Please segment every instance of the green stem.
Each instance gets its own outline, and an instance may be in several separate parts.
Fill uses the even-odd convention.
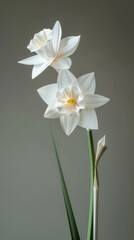
[[[94,172],[94,167],[95,157],[94,144],[93,139],[93,135],[91,130],[89,130],[88,132],[87,130],[88,144],[89,149],[90,165],[90,197],[89,210],[89,214],[88,227],[87,240],[93,240],[93,188]]]

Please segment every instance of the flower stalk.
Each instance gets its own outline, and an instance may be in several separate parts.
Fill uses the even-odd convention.
[[[93,240],[93,191],[94,175],[94,169],[95,157],[94,144],[93,139],[93,135],[91,130],[89,130],[88,132],[87,130],[88,145],[89,149],[90,165],[90,194],[89,211],[89,216],[88,225],[87,240]]]
[[[99,188],[98,188],[95,186],[93,186],[93,240],[97,240],[98,238],[98,209],[99,195]]]

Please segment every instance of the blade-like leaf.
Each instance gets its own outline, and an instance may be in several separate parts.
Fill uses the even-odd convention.
[[[71,203],[67,189],[64,177],[61,166],[59,158],[58,153],[54,139],[54,137],[52,133],[52,132],[51,130],[52,139],[54,147],[55,152],[58,165],[59,172],[61,184],[63,194],[66,210],[67,215],[68,219],[69,227],[70,227],[70,231],[72,239],[73,240],[80,240],[80,238],[76,223],[72,208]]]

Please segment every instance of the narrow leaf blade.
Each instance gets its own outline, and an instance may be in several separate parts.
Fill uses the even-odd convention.
[[[54,139],[54,137],[52,133],[52,132],[51,130],[51,134],[54,148],[56,156],[59,172],[61,184],[63,194],[66,210],[67,215],[68,219],[69,226],[72,239],[73,240],[80,240],[80,238],[76,223],[73,211],[71,204],[71,203],[68,192],[65,181],[63,173],[60,162],[59,158],[58,153]]]

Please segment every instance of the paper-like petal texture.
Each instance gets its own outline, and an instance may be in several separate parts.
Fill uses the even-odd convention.
[[[58,22],[60,21],[57,21],[54,26],[52,31],[53,39],[52,37],[52,42],[53,48],[55,53],[57,53],[57,51],[58,51],[61,39],[62,32],[60,23]]]
[[[93,109],[85,109],[81,111],[80,116],[79,122],[78,125],[82,127],[88,129],[86,130],[93,129],[98,129],[98,122],[95,110]]]
[[[66,134],[69,135],[72,133],[78,124],[79,118],[79,114],[78,116],[71,114],[73,115],[64,115],[61,117],[60,118],[61,125]]]
[[[37,91],[40,96],[48,105],[52,105],[55,101],[56,100],[57,88],[57,84],[49,84],[51,85],[47,85],[38,89],[37,90]]]
[[[32,75],[32,79],[33,79],[39,75],[41,73],[51,64],[52,60],[48,60],[44,61],[42,64],[38,64],[33,66]]]
[[[71,66],[72,62],[70,58],[68,57],[66,58],[58,58],[52,62],[51,66],[56,69],[69,69]]]
[[[73,36],[71,37],[67,37],[61,40],[60,46],[59,49],[58,55],[62,57],[67,57],[73,54],[74,52],[77,48],[80,40],[80,36]]]
[[[31,52],[35,52],[46,45],[48,40],[50,40],[52,37],[51,32],[53,31],[49,29],[44,29],[38,33],[35,34],[33,39],[31,40],[30,41],[29,45],[27,47]]]
[[[96,84],[95,82],[95,78],[94,71],[93,73],[89,73],[82,76],[77,79],[77,80],[79,84],[79,86],[83,94],[93,94],[95,91]]]
[[[18,61],[18,63],[28,65],[40,64],[44,62],[44,59],[39,55],[36,55],[29,57],[25,59]]]
[[[38,50],[38,54],[44,59],[50,59],[48,58],[54,59],[55,55],[52,45],[52,41],[49,41],[45,47],[42,47],[42,48]]]
[[[45,112],[44,117],[47,118],[59,118],[60,116],[60,114],[57,108],[53,105],[54,106],[48,106]]]
[[[57,81],[57,85],[59,90],[60,90],[69,86],[74,82],[76,81],[76,79],[74,75],[68,70],[61,70],[59,73]]]
[[[84,99],[86,103],[86,108],[96,108],[101,106],[105,104],[109,101],[109,99],[103,96],[95,94],[88,94],[90,95],[86,95]]]

